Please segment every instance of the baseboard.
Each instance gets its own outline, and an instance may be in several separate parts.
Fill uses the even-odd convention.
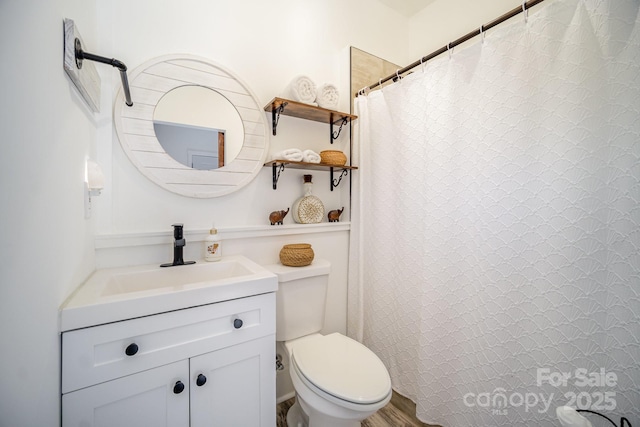
[[[291,392],[279,397],[278,396],[276,403],[279,404],[291,398],[295,397],[295,392]]]

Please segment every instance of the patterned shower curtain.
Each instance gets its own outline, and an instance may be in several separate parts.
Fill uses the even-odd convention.
[[[357,154],[353,162],[361,167],[355,179],[349,290],[349,335],[360,340],[382,358],[390,372],[394,389],[417,402],[417,415],[424,421],[450,427],[489,426],[559,426],[555,409],[563,404],[604,414],[620,425],[620,416],[626,416],[634,427],[640,427],[640,2],[636,0],[548,0],[528,16],[518,15],[472,46],[435,60],[397,83],[357,98]],[[612,425],[596,414],[586,414],[594,426]]]

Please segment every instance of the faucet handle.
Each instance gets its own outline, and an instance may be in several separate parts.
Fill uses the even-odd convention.
[[[183,224],[177,223],[172,225],[174,228],[174,259],[172,263],[161,264],[160,267],[169,267],[173,266],[195,264],[195,261],[183,261],[183,248],[186,244],[186,240],[183,236]]]
[[[181,223],[175,223],[177,224],[172,224],[172,227],[174,227],[174,237],[176,240],[184,238],[183,237],[183,224]]]

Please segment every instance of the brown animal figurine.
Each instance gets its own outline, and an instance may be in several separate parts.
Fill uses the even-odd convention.
[[[286,216],[288,213],[290,208],[287,208],[287,210],[273,211],[270,215],[269,217],[271,225],[275,225],[277,224],[281,225],[283,224],[283,220]]]
[[[341,208],[343,209],[336,210],[332,210],[328,212],[328,221],[331,222],[339,222],[339,218],[341,214],[344,210],[344,207]]]

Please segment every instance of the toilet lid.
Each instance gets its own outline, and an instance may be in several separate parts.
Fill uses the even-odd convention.
[[[298,369],[308,381],[323,391],[334,396],[347,401],[360,404],[367,404],[379,402],[389,395],[391,388],[390,378],[386,368],[380,359],[370,350],[358,342],[340,334],[335,333],[303,342],[293,348],[293,358]]]

